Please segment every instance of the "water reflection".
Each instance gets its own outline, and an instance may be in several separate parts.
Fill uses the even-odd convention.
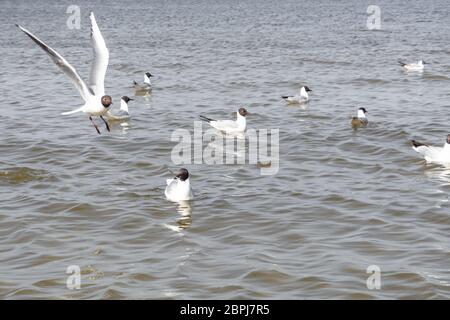
[[[186,229],[191,225],[192,221],[192,206],[191,201],[180,201],[178,204],[177,208],[177,212],[179,213],[181,217],[177,221],[177,223],[181,229]]]
[[[425,174],[428,178],[434,179],[432,180],[437,180],[443,183],[442,185],[449,186],[450,186],[450,164],[446,164],[448,165],[438,165],[431,167],[425,167],[424,175]]]
[[[129,130],[131,126],[130,125],[129,120],[108,120],[108,124],[110,127],[111,131],[121,131],[124,135]]]
[[[141,90],[136,90],[134,93],[135,96],[144,97],[145,100],[148,101],[150,100],[151,95],[151,91]]]
[[[192,222],[192,206],[191,201],[181,201],[177,203],[177,205],[176,210],[179,215],[179,216],[176,221],[176,225],[169,224],[165,224],[166,227],[171,230],[178,232],[188,229]]]
[[[302,101],[298,103],[292,104],[294,103],[289,103],[285,105],[288,107],[293,108],[297,108],[303,110],[304,110],[308,109],[309,105],[309,100],[307,101]]]

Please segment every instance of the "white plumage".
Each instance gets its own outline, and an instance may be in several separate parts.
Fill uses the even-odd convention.
[[[425,68],[424,67],[425,62],[424,62],[421,60],[416,63],[412,63],[408,64],[401,61],[399,61],[399,63],[405,70],[410,71],[421,71]]]
[[[311,89],[306,86],[302,86],[300,89],[299,95],[291,96],[282,96],[282,100],[283,98],[287,103],[292,104],[300,104],[305,103],[309,101],[309,96],[308,92],[312,91]]]
[[[107,113],[109,107],[112,103],[111,97],[105,95],[104,81],[109,60],[109,52],[96,22],[95,15],[91,12],[90,16],[91,26],[91,38],[94,51],[94,57],[89,79],[89,86],[82,80],[74,67],[70,64],[57,52],[27,30],[19,25],[16,26],[23,31],[28,36],[49,55],[53,62],[66,74],[77,89],[85,103],[83,106],[72,111],[61,113],[67,115],[79,112],[83,112],[91,116],[100,116],[109,130],[108,123],[101,117]],[[98,133],[100,133],[97,126],[93,123]]]
[[[220,131],[227,133],[240,133],[246,131],[246,116],[249,114],[245,108],[240,108],[237,113],[237,116],[236,120],[216,120],[203,116],[199,116],[202,120],[207,122],[213,127]]]
[[[179,172],[174,178],[165,180],[167,185],[165,189],[165,195],[168,200],[174,202],[186,201],[193,200],[193,195],[190,184],[189,174],[188,170],[182,168]]]
[[[426,161],[431,163],[450,164],[450,134],[448,134],[446,142],[443,147],[437,147],[429,146],[425,144],[412,140],[413,149],[424,157]]]

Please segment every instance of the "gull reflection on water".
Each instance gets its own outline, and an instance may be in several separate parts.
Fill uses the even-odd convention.
[[[449,198],[448,192],[444,191],[450,187],[450,164],[446,165],[441,165],[430,167],[425,167],[424,175],[433,180],[439,182],[440,184],[436,192],[442,195],[442,197],[439,202],[434,206],[437,208],[442,208],[443,205],[446,206],[450,199]]]
[[[204,141],[209,141],[204,149],[203,154],[205,158],[206,163],[211,164],[210,162],[215,162],[216,160],[219,164],[223,164],[223,156],[226,155],[227,159],[230,157],[235,157],[238,159],[238,163],[242,162],[245,163],[246,152],[247,148],[246,134],[244,132],[228,133],[212,130],[214,131],[207,131],[203,137]]]
[[[108,121],[108,125],[110,126],[111,131],[116,132],[120,130],[123,133],[121,134],[126,134],[128,130],[129,130],[131,126],[130,125],[129,120],[113,120],[109,119]]]
[[[176,225],[169,224],[165,224],[165,228],[166,227],[171,230],[177,232],[181,232],[186,229],[191,225],[192,221],[192,205],[190,201],[181,201],[177,203],[176,212],[180,215],[177,219],[176,221]]]
[[[446,164],[448,165],[444,165],[434,166],[429,168],[425,168],[424,174],[429,178],[442,182],[442,186],[450,186],[450,164]]]

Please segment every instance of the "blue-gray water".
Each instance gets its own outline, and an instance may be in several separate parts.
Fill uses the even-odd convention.
[[[27,1],[1,1],[0,85],[2,89],[0,156],[0,297],[6,299],[41,298],[64,299],[152,298],[201,299],[257,298],[298,299],[450,298],[450,224],[449,213],[450,169],[425,163],[408,145],[411,138],[442,146],[449,131],[450,89],[450,6],[447,1],[376,1],[381,9],[381,31],[369,31],[366,26],[368,1],[107,1],[94,5],[84,0],[75,2]],[[196,198],[182,216],[176,205],[164,199],[164,182],[170,175],[166,168],[177,169],[171,162],[172,132],[179,127],[190,130],[200,114],[226,119],[239,106],[247,106],[249,129],[280,128],[280,170],[276,176],[262,176],[256,165],[188,165]],[[138,97],[129,105],[133,118],[127,131],[116,125],[111,133],[96,134],[85,115],[60,116],[82,104],[79,94],[41,50],[13,25],[19,22],[62,54],[87,80],[92,54],[89,39],[89,11],[93,10],[111,53],[105,88],[118,106],[120,95],[132,96],[131,83],[148,71],[155,75],[153,93],[150,98]],[[308,109],[285,105],[279,96],[296,93],[302,83],[313,89]],[[349,124],[358,107],[367,108],[370,126],[354,133]],[[66,268],[71,265],[81,266],[81,290],[66,289]],[[66,8],[72,4],[81,6],[81,30],[68,30]],[[396,62],[399,58],[409,61],[424,60],[429,63],[423,73],[404,73]],[[381,270],[381,290],[370,290],[366,287],[367,267],[376,264]]]

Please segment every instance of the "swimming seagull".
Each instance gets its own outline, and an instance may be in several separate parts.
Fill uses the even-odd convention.
[[[117,121],[129,120],[131,117],[128,108],[128,102],[133,100],[135,99],[132,99],[127,96],[123,96],[121,99],[121,104],[120,109],[117,113],[113,114],[109,109],[106,115],[108,119],[108,120]]]
[[[281,98],[285,100],[287,103],[292,104],[297,104],[304,103],[308,101],[309,101],[309,97],[308,92],[309,92],[313,91],[308,87],[306,86],[302,86],[300,90],[300,91],[299,95],[295,96],[282,96]]]
[[[147,71],[144,75],[144,82],[142,83],[141,84],[135,81],[133,81],[133,86],[136,92],[148,92],[152,90],[152,85],[150,79],[150,78],[154,76],[148,72]]]
[[[90,73],[89,84],[89,88],[81,78],[74,67],[71,65],[57,52],[20,25],[15,25],[20,29],[48,54],[54,63],[67,75],[78,90],[85,103],[84,105],[79,108],[72,111],[61,113],[65,115],[81,112],[88,114],[91,121],[99,135],[100,131],[92,119],[92,116],[99,116],[105,124],[108,131],[110,131],[109,125],[103,117],[112,103],[112,99],[109,95],[105,95],[104,85],[104,81],[109,59],[109,52],[96,22],[94,14],[90,12],[91,30],[91,37],[94,50],[94,58]]]
[[[213,127],[223,132],[227,133],[231,133],[244,132],[246,129],[246,116],[249,114],[245,108],[240,108],[237,113],[237,120],[216,120],[200,115],[200,119],[209,123]]]
[[[428,162],[432,162],[444,164],[450,164],[450,133],[447,137],[445,145],[442,147],[437,147],[429,146],[425,144],[418,142],[414,140],[411,141],[414,150],[424,156],[425,160]]]
[[[166,180],[167,186],[165,190],[165,195],[168,200],[174,202],[193,200],[193,196],[192,191],[190,186],[189,173],[187,169],[181,168],[174,178]]]
[[[408,64],[403,62],[399,60],[398,62],[405,70],[410,71],[421,71],[424,69],[424,65],[427,63],[421,60],[416,63],[412,63]]]
[[[364,108],[362,107],[358,109],[358,112],[356,117],[352,117],[351,124],[354,129],[361,128],[359,127],[364,127],[368,125],[368,120],[366,117],[367,110]]]

